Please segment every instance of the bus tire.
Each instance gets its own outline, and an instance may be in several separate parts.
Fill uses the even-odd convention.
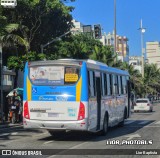
[[[120,122],[118,126],[121,127],[125,126],[124,125],[124,124],[126,117],[127,113],[127,109],[125,108],[123,116],[123,120]]]
[[[108,114],[106,113],[104,117],[103,126],[103,128],[100,134],[100,135],[105,136],[108,132]]]

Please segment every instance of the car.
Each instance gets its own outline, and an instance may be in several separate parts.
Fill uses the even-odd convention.
[[[134,106],[134,112],[139,111],[148,111],[152,112],[153,110],[153,105],[149,99],[147,98],[140,98],[136,100],[136,104]]]

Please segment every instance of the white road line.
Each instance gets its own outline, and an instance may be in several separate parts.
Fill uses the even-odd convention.
[[[150,122],[150,120],[146,120],[144,121],[143,121],[137,124],[146,124]]]
[[[127,125],[125,124],[130,124],[136,121],[137,120],[128,120],[123,124]]]
[[[17,135],[18,133],[19,132],[15,132],[11,133],[11,135]]]
[[[154,124],[160,124],[160,121],[159,121]]]
[[[0,134],[0,138],[2,136],[6,136],[11,134],[9,133],[3,133],[5,134]]]
[[[149,125],[145,126],[142,128],[146,127],[159,128],[160,128],[160,126],[156,126]]]
[[[42,144],[44,145],[54,142],[52,141],[48,141],[44,143]]]
[[[4,136],[11,135],[17,135],[19,133],[17,132],[11,132],[13,133],[8,133],[0,134],[0,136]]]
[[[71,149],[75,149],[85,144],[90,143],[88,142],[83,142],[83,143],[76,145],[70,148],[65,150],[58,153],[59,154],[65,153],[66,151]],[[57,156],[58,155],[52,155],[50,156],[46,158],[53,158]]]

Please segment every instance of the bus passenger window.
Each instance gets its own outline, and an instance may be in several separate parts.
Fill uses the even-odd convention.
[[[121,86],[121,81],[120,77],[122,76],[118,76],[118,84],[119,92],[120,96],[122,93],[121,89],[123,88],[121,87],[122,85]]]
[[[107,82],[107,74],[104,74],[104,93],[106,97],[107,93],[107,87],[108,89]]]
[[[127,86],[126,88],[127,84],[126,81],[126,77],[124,76],[122,76],[122,81],[123,89],[123,93],[126,94],[126,92]]]
[[[104,90],[105,89],[104,84],[104,73],[101,73],[101,81],[102,89],[101,87],[102,91],[102,96],[104,96],[105,95]]]
[[[120,76],[120,80],[121,88],[121,94],[124,94],[123,84],[122,80],[122,76]]]
[[[112,95],[113,94],[112,83],[112,75],[111,74],[107,74],[108,86],[108,95]]]
[[[90,92],[90,96],[92,97],[95,96],[95,79],[94,72],[93,71],[89,71],[89,81],[90,79],[89,84],[90,82],[89,87],[90,91],[89,89]]]
[[[116,76],[114,75],[112,75],[112,85],[113,93],[111,94],[116,94]]]
[[[119,88],[118,75],[115,75],[115,86],[116,94],[119,94]]]
[[[89,94],[87,95],[91,96],[90,83],[90,73],[89,72],[91,71],[88,71],[88,92]]]

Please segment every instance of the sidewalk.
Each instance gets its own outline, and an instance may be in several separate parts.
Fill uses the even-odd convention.
[[[0,130],[1,128],[14,127],[19,127],[24,125],[21,123],[17,123],[13,124],[9,122],[5,121],[6,122],[2,122],[0,119]]]

